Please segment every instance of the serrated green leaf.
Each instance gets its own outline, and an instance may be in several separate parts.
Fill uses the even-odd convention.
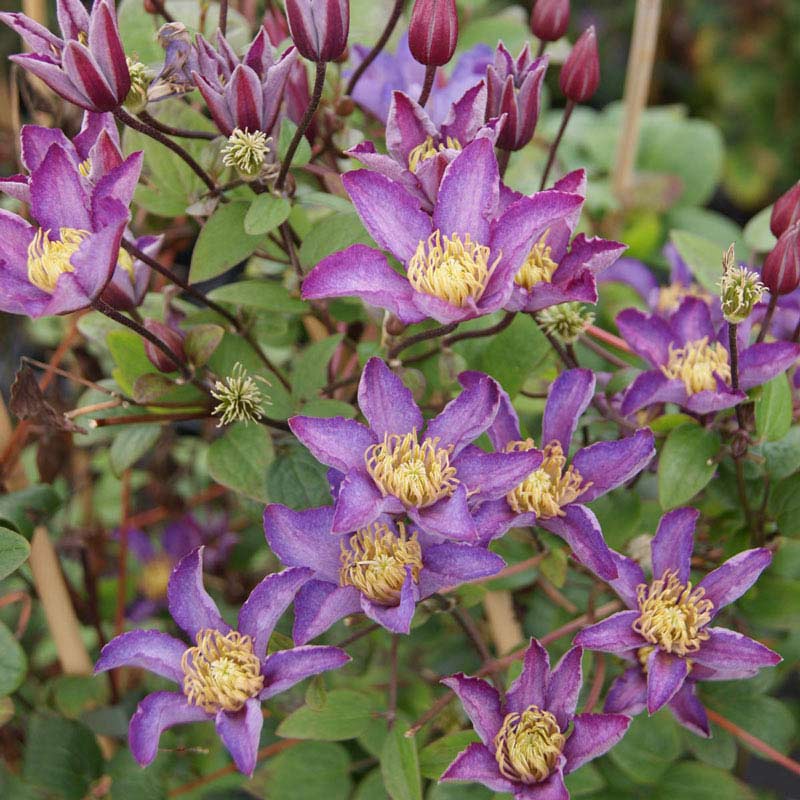
[[[247,234],[254,235],[263,235],[269,233],[280,225],[288,218],[291,207],[286,199],[265,193],[257,196],[250,205],[244,220],[244,229]]]
[[[264,239],[262,235],[248,235],[244,229],[244,221],[250,206],[247,201],[234,201],[219,206],[207,220],[198,237],[192,253],[189,277],[190,284],[205,281],[219,276],[247,258],[256,250]]]
[[[19,534],[5,527],[0,526],[0,580],[4,579],[26,561],[30,552],[30,546],[27,540]]]
[[[719,451],[721,443],[717,432],[691,425],[687,425],[674,429],[668,436],[661,453],[658,468],[658,488],[660,504],[664,510],[673,509],[688,501],[706,486],[713,476],[716,469],[715,459]]]
[[[209,298],[219,302],[227,302],[237,305],[256,308],[267,311],[295,314],[306,313],[309,309],[308,304],[289,295],[288,291],[281,283],[265,280],[244,280],[216,288],[208,294]]]
[[[356,738],[365,730],[377,708],[374,696],[348,689],[338,689],[327,693],[325,704],[320,708],[304,706],[296,710],[283,720],[277,729],[278,735],[288,738],[313,739],[328,741],[336,741]]]
[[[381,768],[385,788],[393,800],[422,800],[422,794],[419,759],[415,739],[405,737],[404,733],[399,726],[395,725],[385,739],[380,758]]]
[[[792,395],[786,374],[781,373],[761,387],[761,393],[755,403],[756,432],[758,436],[770,442],[776,441],[784,437],[788,432],[792,424],[793,408]]]
[[[258,423],[242,423],[227,427],[222,436],[211,444],[208,451],[208,470],[215,481],[248,497],[263,502],[268,501],[267,480],[268,469],[274,458],[274,454],[271,437],[266,429]]]
[[[321,465],[304,448],[292,447],[288,452],[277,457],[269,467],[267,478],[267,490],[270,501],[283,504],[296,510],[322,505],[331,504],[330,491],[326,476],[326,468]]]

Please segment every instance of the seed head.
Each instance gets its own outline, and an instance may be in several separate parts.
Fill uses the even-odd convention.
[[[546,333],[553,336],[564,344],[574,344],[586,327],[594,322],[595,315],[580,303],[564,303],[542,310],[538,315],[538,320]]]
[[[222,151],[224,165],[234,167],[243,179],[248,180],[255,179],[261,173],[265,158],[270,149],[269,145],[271,141],[262,131],[251,132],[237,128],[232,133]]]
[[[212,414],[219,416],[220,420],[218,427],[236,422],[247,422],[260,420],[264,415],[262,408],[263,403],[271,404],[269,398],[264,396],[256,383],[256,379],[270,386],[269,381],[260,376],[255,379],[250,377],[242,364],[237,362],[233,369],[233,373],[222,381],[217,380],[210,394],[220,403],[213,409]]]
[[[151,82],[152,77],[147,67],[142,63],[127,57],[126,59],[131,81],[131,87],[124,101],[124,105],[127,110],[135,114],[141,112],[146,106],[148,101],[147,92]]]
[[[747,318],[766,290],[757,273],[742,266],[734,265],[733,244],[723,258],[724,273],[720,283],[721,293],[721,305],[724,318],[731,324],[739,324]]]

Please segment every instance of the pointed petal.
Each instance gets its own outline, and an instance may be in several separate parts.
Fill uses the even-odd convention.
[[[406,567],[406,577],[403,584],[398,605],[394,606],[387,606],[372,602],[362,594],[360,601],[362,609],[368,617],[393,633],[408,634],[410,629],[419,595],[417,587],[413,579],[411,567]]]
[[[40,166],[51,146],[55,144],[71,156],[76,166],[77,154],[73,145],[60,128],[48,128],[36,125],[24,125],[21,130],[20,135],[21,160],[28,172],[32,172]]]
[[[684,343],[696,341],[707,337],[709,341],[713,341],[715,337],[715,332],[708,303],[703,299],[692,297],[686,297],[681,303],[670,319],[670,325],[677,341]]]
[[[565,454],[569,452],[571,441],[580,417],[589,405],[594,395],[595,387],[595,379],[592,370],[572,369],[561,373],[551,386],[545,408],[542,427],[542,446],[554,442],[560,443]]]
[[[627,651],[638,649],[648,644],[643,638],[633,630],[632,626],[639,616],[639,611],[621,611],[600,622],[586,628],[579,632],[575,638],[573,643],[586,649],[614,653],[623,653]]]
[[[738,599],[753,585],[760,575],[771,563],[772,555],[765,547],[743,551],[727,561],[707,575],[700,583],[698,587],[704,589],[705,597],[713,603],[714,608],[712,613],[716,615],[720,609]]]
[[[105,645],[94,668],[95,673],[102,672],[122,666],[137,667],[148,670],[156,674],[182,684],[184,675],[181,665],[183,655],[187,649],[187,645],[171,636],[156,630],[134,630],[119,635]]]
[[[705,708],[696,695],[696,683],[688,679],[668,704],[671,711],[678,722],[684,727],[701,737],[710,738],[711,734],[710,726]]]
[[[335,504],[335,511],[332,526],[332,533],[350,533],[368,525],[379,517],[384,505],[384,499],[372,480],[365,472],[355,469],[348,472],[341,484]]]
[[[668,379],[660,370],[648,370],[638,375],[626,391],[621,406],[621,412],[624,416],[628,416],[645,407],[658,402],[672,402],[682,405],[686,405],[687,397],[684,385],[681,381]]]
[[[346,616],[361,612],[360,593],[353,587],[339,587],[338,583],[316,580],[312,580],[301,588],[295,599],[295,618],[293,632],[294,641],[299,645],[303,645],[323,633],[336,622]]]
[[[84,5],[78,0],[60,0],[56,4],[57,17],[60,29],[66,39],[78,39],[80,34],[87,34],[90,24],[90,17]]]
[[[366,364],[358,387],[358,405],[379,441],[386,434],[405,434],[414,430],[421,431],[424,420],[411,392],[380,358],[372,357]]]
[[[739,363],[741,388],[746,390],[762,384],[770,380],[796,363],[800,354],[800,346],[791,342],[772,342],[755,344],[741,352]]]
[[[441,776],[440,781],[465,781],[481,783],[493,791],[511,793],[515,791],[517,784],[511,782],[504,778],[500,773],[494,753],[482,743],[473,743],[458,755]]]
[[[536,639],[532,638],[523,658],[522,671],[508,691],[504,708],[506,712],[523,712],[528,706],[535,705],[541,708],[547,708],[547,686],[550,673],[550,664],[548,652]]]
[[[630,609],[638,609],[637,587],[646,582],[644,574],[640,565],[631,559],[620,555],[614,551],[611,551],[617,568],[618,578],[609,582],[614,590]]]
[[[565,745],[564,752],[567,762],[564,772],[569,774],[588,762],[604,754],[623,738],[631,722],[630,717],[616,714],[579,714],[574,719],[574,728]]]
[[[628,669],[613,682],[608,692],[604,706],[604,711],[608,713],[621,713],[634,717],[646,708],[647,696],[647,687],[646,676],[641,667],[637,666]]]
[[[224,622],[214,602],[205,590],[203,583],[203,547],[199,547],[180,560],[173,571],[168,584],[168,604],[170,613],[177,624],[185,631],[193,642],[201,629],[211,629],[226,633],[230,631],[230,627]]]
[[[78,86],[73,83],[60,65],[53,63],[50,57],[33,54],[10,55],[9,60],[17,64],[22,68],[39,78],[58,95],[81,108],[92,111],[96,109],[92,101],[88,99]]]
[[[119,35],[115,14],[108,2],[99,2],[93,7],[88,34],[88,43],[89,49],[100,68],[118,103],[123,102],[131,88],[131,80],[124,50]]]
[[[87,97],[92,106],[87,110],[100,111],[112,111],[120,104],[95,59],[87,47],[75,41],[69,41],[63,50],[62,59],[63,69],[67,76],[81,93]]]
[[[461,583],[493,575],[502,570],[506,563],[500,556],[484,548],[459,542],[446,542],[424,548],[423,563],[424,568],[420,576],[420,596],[428,596],[424,588],[427,581],[433,577],[438,586],[430,591],[437,591],[441,588],[457,586]]]
[[[544,782],[528,785],[517,784],[514,794],[515,800],[570,800],[570,794],[565,784],[562,770],[560,769],[552,773]]]
[[[504,497],[507,493],[521,482],[542,464],[542,452],[537,450],[509,453],[498,452],[488,453],[473,445],[468,445],[453,462],[459,479],[469,489],[471,502],[480,502]]]
[[[700,512],[692,508],[680,508],[665,514],[660,520],[657,532],[651,544],[653,577],[660,578],[668,570],[675,570],[679,581],[684,584],[689,580],[695,528]]]
[[[245,775],[251,776],[256,766],[261,731],[263,724],[263,719],[260,702],[252,698],[247,700],[244,707],[237,712],[219,711],[216,716],[215,723],[216,730],[231,755],[238,770]]]
[[[564,509],[564,516],[538,520],[538,525],[561,537],[570,547],[578,561],[583,564],[604,580],[614,580],[617,576],[616,563],[603,537],[599,522],[593,512],[586,507],[578,504],[571,504]]]
[[[289,426],[294,434],[311,452],[318,461],[345,473],[353,469],[365,469],[365,454],[368,448],[377,442],[377,438],[363,425],[353,420],[342,417],[323,418],[299,416],[289,418]]]
[[[437,137],[437,129],[424,110],[413,100],[401,91],[393,91],[386,127],[386,146],[389,153],[407,168],[409,163],[409,155],[414,148],[424,143],[427,137]]]
[[[636,309],[626,309],[616,316],[616,323],[622,336],[635,352],[657,367],[668,362],[669,358],[669,345],[673,340],[673,333],[667,322],[657,315],[649,316]]]
[[[440,681],[455,692],[459,699],[476,732],[487,747],[493,748],[494,738],[502,726],[504,717],[501,709],[499,697],[496,690],[484,680],[467,676],[462,673],[457,673]]]
[[[518,416],[507,393],[498,384],[499,402],[498,408],[495,418],[487,432],[494,448],[499,452],[504,451],[507,443],[522,440]],[[464,371],[457,376],[464,389],[474,387],[486,378],[485,374],[475,371]]]
[[[229,88],[226,93],[231,101],[230,105],[236,125],[240,129],[252,132],[261,130],[261,125],[263,101],[261,83],[255,72],[249,67],[239,64],[233,71]]]
[[[285,691],[306,678],[323,672],[340,668],[351,660],[347,653],[337,647],[308,645],[274,652],[266,658],[262,671],[265,677],[265,688],[260,695],[260,699],[267,699]]]
[[[710,638],[701,644],[699,651],[691,654],[692,660],[705,666],[728,671],[744,671],[748,672],[765,667],[777,665],[782,659],[780,655],[758,642],[737,632],[723,628],[709,628]]]
[[[52,145],[37,169],[32,172],[30,185],[33,216],[43,229],[56,232],[63,227],[86,231],[90,231],[93,227],[89,207],[89,200],[76,167],[67,152],[57,145]]]
[[[464,484],[459,484],[454,493],[430,506],[421,509],[409,508],[407,512],[410,518],[426,532],[439,535],[449,539],[477,544],[478,538],[478,532],[473,518],[470,513],[467,501],[467,490]]]
[[[685,658],[681,658],[657,648],[651,654],[648,659],[647,690],[647,705],[648,713],[652,715],[666,704],[676,694],[683,684],[689,672],[689,666]]]
[[[555,716],[562,731],[566,729],[576,710],[583,679],[582,670],[582,657],[583,651],[581,647],[572,647],[567,651],[553,670],[548,679],[546,697],[544,707]]]

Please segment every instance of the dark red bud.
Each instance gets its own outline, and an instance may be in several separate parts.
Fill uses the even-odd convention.
[[[148,319],[144,321],[144,328],[162,341],[176,356],[182,364],[187,363],[183,345],[183,336],[174,329],[156,320]],[[177,370],[178,366],[158,347],[146,339],[144,343],[147,357],[156,368],[163,372],[172,372]]]
[[[427,66],[442,66],[450,61],[455,51],[458,35],[458,20],[455,0],[415,0],[409,27],[409,47],[415,60]]]
[[[321,61],[328,62],[337,60],[344,53],[349,32],[349,0],[286,0],[285,6],[290,31],[294,44],[301,55],[310,60],[317,62]]]
[[[782,233],[775,247],[766,257],[762,272],[762,281],[773,295],[783,295],[792,292],[800,286],[800,222],[796,222]]]
[[[551,42],[559,39],[565,34],[568,27],[570,16],[570,0],[536,0],[532,10],[530,25],[532,33],[541,41]]]
[[[272,45],[277,46],[284,40],[289,37],[289,31],[286,19],[282,12],[276,7],[270,6],[266,11],[263,18],[263,26]]]
[[[600,79],[600,71],[596,35],[594,26],[590,26],[577,41],[562,67],[560,75],[560,87],[564,95],[570,100],[576,103],[583,103],[592,97],[598,87]]]
[[[770,227],[772,232],[776,237],[780,237],[788,228],[800,219],[800,180],[794,185],[774,203],[770,221]]]

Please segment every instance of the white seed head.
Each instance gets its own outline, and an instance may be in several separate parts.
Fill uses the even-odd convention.
[[[260,131],[251,132],[237,128],[232,133],[222,150],[223,162],[225,166],[234,167],[243,179],[250,180],[255,179],[261,172],[266,156],[270,151],[271,137]]]
[[[223,380],[217,380],[210,393],[220,403],[213,409],[212,414],[220,417],[219,427],[237,422],[259,421],[264,415],[262,407],[264,403],[271,404],[269,398],[264,396],[256,381],[260,381],[269,387],[269,381],[260,376],[253,378],[249,376],[242,364],[237,362],[233,369],[232,374]]]

